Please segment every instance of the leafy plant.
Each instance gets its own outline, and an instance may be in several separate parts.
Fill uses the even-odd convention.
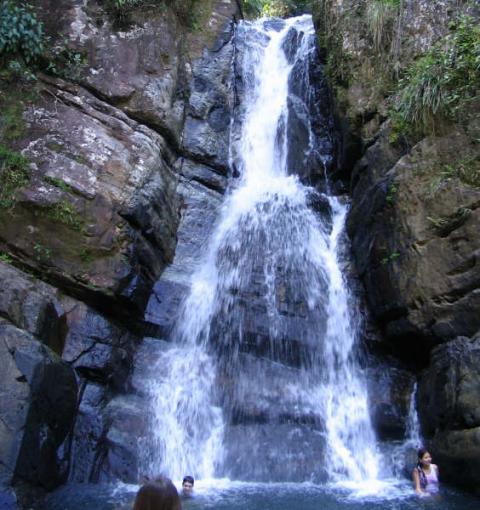
[[[48,64],[45,71],[65,79],[71,80],[75,80],[79,78],[82,68],[87,63],[85,54],[84,54],[73,49],[68,46],[69,42],[66,38],[62,42],[54,46],[48,53]]]
[[[51,257],[51,250],[40,243],[35,243],[33,247],[35,258],[38,262],[43,262],[48,261]]]
[[[36,59],[42,54],[44,41],[43,24],[39,22],[31,6],[22,2],[17,2],[10,0],[0,1],[0,57],[19,55],[22,58],[28,63]]]
[[[82,217],[81,217],[72,203],[64,199],[51,205],[47,209],[47,215],[54,220],[64,224],[73,229],[78,231],[83,232],[85,228],[85,223]]]
[[[11,150],[0,144],[0,209],[7,209],[13,206],[15,199],[15,191],[28,183],[30,179],[30,173],[29,162],[27,158],[20,154]]]

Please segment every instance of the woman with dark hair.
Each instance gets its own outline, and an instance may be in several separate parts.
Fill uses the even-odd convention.
[[[154,481],[144,484],[139,490],[135,499],[133,510],[181,510],[181,502],[177,490],[169,478],[161,477]]]
[[[439,477],[438,466],[432,463],[432,458],[429,452],[425,448],[421,448],[418,452],[418,462],[413,471],[413,478],[415,490],[419,495],[424,495],[435,494],[439,492]]]

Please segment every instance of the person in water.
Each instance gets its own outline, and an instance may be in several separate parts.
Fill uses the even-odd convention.
[[[187,498],[189,498],[193,497],[194,478],[192,476],[188,475],[183,478],[182,485],[182,497]]]
[[[171,480],[165,477],[160,477],[146,483],[139,489],[135,499],[133,510],[182,510],[181,502],[177,490],[171,481]]]
[[[418,452],[418,462],[413,471],[413,480],[416,493],[420,495],[429,495],[439,493],[439,475],[438,466],[432,463],[432,458],[429,452],[425,448],[421,448]]]

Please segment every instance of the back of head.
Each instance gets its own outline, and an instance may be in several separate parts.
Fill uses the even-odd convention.
[[[135,499],[134,508],[133,510],[181,510],[180,498],[176,489],[172,482],[167,478],[160,478],[152,482],[147,483],[140,488]]]

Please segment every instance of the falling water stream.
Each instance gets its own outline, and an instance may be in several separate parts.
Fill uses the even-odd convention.
[[[322,195],[330,213],[322,215],[312,210],[308,199],[313,190],[301,183],[287,168],[289,114],[287,106],[290,73],[298,59],[308,63],[307,54],[314,50],[314,29],[309,15],[288,20],[280,28],[263,22],[246,23],[238,30],[255,43],[249,44],[243,59],[244,103],[238,138],[233,143],[240,177],[230,190],[206,253],[192,279],[190,293],[184,303],[172,335],[174,346],[165,352],[159,362],[164,371],[155,383],[155,443],[158,454],[153,471],[164,471],[176,480],[187,472],[202,478],[210,478],[230,472],[225,462],[225,427],[232,410],[232,403],[222,399],[219,373],[233,377],[239,367],[239,354],[250,330],[250,311],[243,303],[254,286],[261,303],[268,343],[267,357],[275,360],[287,358],[292,325],[285,319],[293,307],[298,315],[294,341],[301,346],[301,359],[284,388],[284,398],[293,403],[295,416],[308,416],[322,430],[325,440],[323,464],[329,463],[328,479],[360,481],[377,478],[379,460],[369,416],[366,388],[354,354],[356,327],[349,294],[340,266],[340,257],[347,206],[334,196]],[[286,60],[285,39],[292,29],[300,36],[294,57]],[[259,372],[251,382],[252,387],[267,384]],[[314,479],[318,473],[313,469],[310,478]],[[307,150],[315,150],[311,141]]]

